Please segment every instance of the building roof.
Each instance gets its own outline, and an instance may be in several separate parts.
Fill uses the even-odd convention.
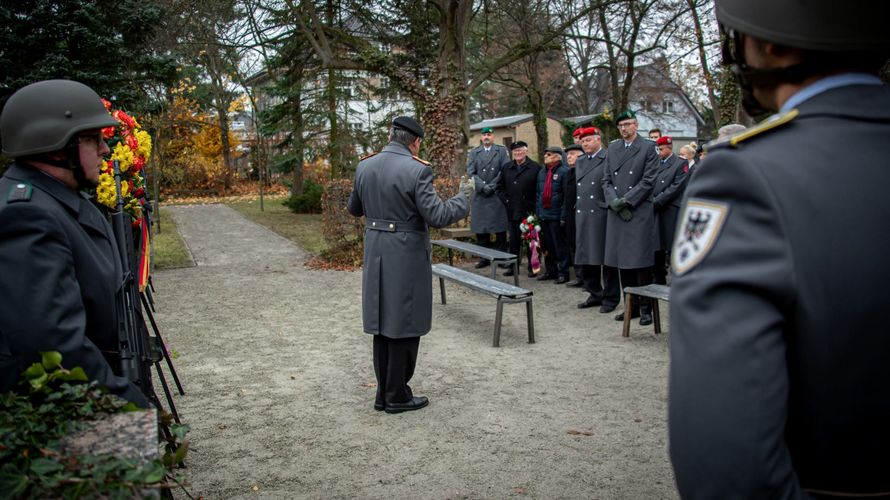
[[[488,119],[470,125],[470,130],[472,131],[481,129],[485,127],[498,128],[516,125],[532,119],[533,114],[524,114]]]
[[[570,124],[574,126],[589,123],[601,114],[601,113],[597,114],[590,114],[586,115],[576,116],[561,118],[560,120],[565,123]]]

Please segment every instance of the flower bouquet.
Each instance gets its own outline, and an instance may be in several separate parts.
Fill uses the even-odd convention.
[[[104,99],[103,103],[108,111],[118,122],[117,126],[108,127],[102,130],[102,135],[111,150],[111,156],[103,162],[98,186],[95,191],[95,198],[100,204],[114,211],[117,207],[116,202],[117,192],[113,169],[113,161],[118,160],[121,174],[121,194],[125,211],[130,217],[133,229],[137,255],[137,273],[139,292],[143,291],[148,284],[151,250],[150,222],[144,216],[144,208],[147,201],[144,178],[141,173],[151,155],[152,143],[150,135],[142,129],[136,120],[121,110],[113,109],[110,102]]]
[[[530,215],[520,223],[520,230],[522,235],[522,239],[526,241],[529,247],[530,261],[533,274],[539,273],[541,269],[541,265],[538,251],[541,247],[540,236],[541,227],[537,219],[534,215]]]

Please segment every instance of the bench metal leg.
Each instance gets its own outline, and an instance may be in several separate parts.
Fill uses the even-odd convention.
[[[518,258],[513,264],[512,268],[514,273],[513,275],[514,281],[514,285],[518,287],[519,285],[519,271]]]
[[[622,336],[625,337],[629,337],[629,331],[631,320],[632,313],[633,309],[633,295],[625,293],[625,303],[624,318]]]
[[[493,279],[497,279],[497,270],[499,267],[497,262],[493,260],[492,260],[490,265],[491,269],[491,278]]]
[[[528,343],[535,343],[534,330],[533,307],[531,298],[526,302],[527,314],[527,318],[528,336],[529,338]]]
[[[652,302],[653,312],[654,326],[655,334],[659,334],[662,333],[660,315],[659,301],[653,297]]]
[[[452,266],[453,268],[453,254],[452,249],[449,248],[448,251],[448,258],[449,266]]]
[[[442,277],[439,277],[440,288],[441,302],[442,304],[446,304],[446,298],[444,280]]]
[[[493,347],[499,347],[499,343],[501,331],[501,326],[503,311],[503,303],[501,299],[497,299],[497,305],[495,322],[493,343]]]

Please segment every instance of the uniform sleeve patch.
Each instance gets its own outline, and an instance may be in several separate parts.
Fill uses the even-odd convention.
[[[718,237],[729,211],[729,205],[711,200],[689,199],[680,218],[671,257],[672,261],[671,266],[676,275],[682,275],[697,266],[711,250]]]

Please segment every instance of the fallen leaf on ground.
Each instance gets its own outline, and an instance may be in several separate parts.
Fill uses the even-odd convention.
[[[361,387],[372,388],[376,388],[377,386],[378,385],[374,382],[367,382],[359,385],[361,385]]]
[[[587,431],[580,431],[572,429],[567,431],[567,434],[571,435],[575,435],[592,436],[592,433]]]

